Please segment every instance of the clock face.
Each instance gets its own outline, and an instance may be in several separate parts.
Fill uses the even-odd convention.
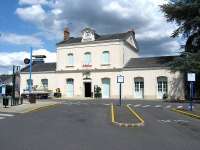
[[[85,33],[85,37],[90,37],[91,35],[90,31],[86,31]]]
[[[82,41],[86,41],[84,42],[90,41],[94,41],[95,39],[94,40],[94,35],[93,31],[89,30],[84,30],[82,34]]]

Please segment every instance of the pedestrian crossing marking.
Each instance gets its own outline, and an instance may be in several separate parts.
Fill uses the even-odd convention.
[[[184,107],[182,106],[177,106],[178,109],[179,107],[179,109]]]
[[[5,118],[16,116],[13,114],[0,113],[0,120],[7,119]]]
[[[166,108],[171,108],[171,105],[167,105]]]
[[[134,105],[134,107],[140,107],[142,105],[140,104],[136,104],[138,105]]]
[[[141,106],[144,108],[150,107],[150,105],[143,105],[145,106]]]
[[[0,116],[7,117],[13,117],[15,115],[11,114],[8,114],[0,113]]]
[[[169,104],[171,105],[167,104],[169,105],[159,104],[143,104],[139,103],[137,104],[137,103],[132,105],[134,106],[132,107],[145,108],[143,109],[148,108],[163,108],[168,109],[172,108],[173,105]],[[85,102],[63,102],[65,103],[61,103],[63,104],[71,106],[71,105],[82,106],[80,105],[84,106],[85,104],[85,106],[92,105],[100,105],[107,106],[111,105],[108,103],[104,103],[90,102],[89,103]],[[178,105],[180,106],[173,106],[179,108],[183,108],[183,105]]]

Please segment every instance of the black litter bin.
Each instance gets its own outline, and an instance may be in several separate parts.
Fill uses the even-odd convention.
[[[32,103],[36,103],[36,95],[34,94],[29,94],[29,102]]]
[[[9,102],[9,98],[5,96],[3,98],[3,104],[5,108],[8,106]]]

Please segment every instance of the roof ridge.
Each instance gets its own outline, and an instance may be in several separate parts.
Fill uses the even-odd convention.
[[[145,57],[131,58],[132,59],[143,59],[154,58],[158,58],[171,57],[178,57],[180,55],[167,55],[165,56],[151,56]]]
[[[94,40],[97,41],[109,40],[116,39],[124,39],[126,35],[130,34],[130,31],[126,31],[128,32],[115,33],[105,34],[98,34],[98,37]],[[64,41],[64,40],[56,44],[56,45],[63,44],[80,43],[81,43],[81,38],[83,37],[78,36],[80,37],[71,37],[66,41]]]

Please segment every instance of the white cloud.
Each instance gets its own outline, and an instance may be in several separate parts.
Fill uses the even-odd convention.
[[[42,47],[43,43],[42,40],[34,36],[28,35],[20,35],[13,33],[2,33],[0,40],[0,42],[5,42],[10,44],[21,45],[30,45],[36,47]]]
[[[45,19],[46,17],[46,13],[44,9],[43,9],[41,5],[31,5],[33,6],[29,6],[24,8],[17,8],[16,13],[20,18],[26,21],[34,22],[35,23],[39,23]]]
[[[23,62],[24,58],[29,58],[30,54],[29,52],[25,51],[19,51],[17,52],[0,52],[0,56],[2,56],[4,57],[1,57],[0,62],[0,73],[5,73],[9,72],[10,68],[11,70],[12,65],[17,65],[24,66]],[[38,49],[33,51],[33,55],[46,55],[47,59],[46,57],[45,62],[56,62],[56,54],[55,52],[51,52],[45,49]],[[6,71],[2,72],[1,71],[2,69]]]
[[[142,41],[155,41],[155,43],[151,42],[151,51],[146,45],[144,49],[140,49],[145,53],[154,53],[155,48],[159,48],[166,49],[160,51],[167,53],[167,49],[162,46],[164,39],[168,44],[169,42],[175,43],[176,39],[170,39],[169,37],[172,32],[176,27],[174,24],[167,23],[162,12],[161,11],[159,5],[163,4],[168,2],[168,0],[94,0],[89,0],[85,1],[79,0],[50,0],[20,0],[18,4],[28,4],[26,5],[21,5],[16,11],[17,15],[24,20],[36,25],[40,31],[40,35],[48,39],[58,40],[62,40],[63,28],[68,25],[73,35],[78,35],[83,27],[88,26],[92,27],[97,31],[101,33],[113,33],[126,31],[130,28],[134,28],[136,33],[136,37],[145,44],[146,43]],[[171,44],[173,50],[177,47],[175,44]],[[153,44],[156,47],[152,47]]]
[[[16,9],[16,13],[19,17],[25,21],[29,22],[36,25],[39,30],[43,32],[40,35],[48,39],[49,40],[56,39],[56,40],[61,38],[62,31],[67,21],[65,20],[67,19],[62,19],[59,17],[62,13],[62,10],[58,8],[52,8],[46,12],[45,9],[39,4],[35,5],[31,5],[24,7],[18,8]],[[49,3],[48,6],[50,5]]]
[[[49,2],[46,0],[19,0],[19,4],[22,5],[28,5],[41,4],[46,4]]]
[[[61,14],[62,12],[62,10],[60,9],[52,9],[52,13],[57,16]]]

